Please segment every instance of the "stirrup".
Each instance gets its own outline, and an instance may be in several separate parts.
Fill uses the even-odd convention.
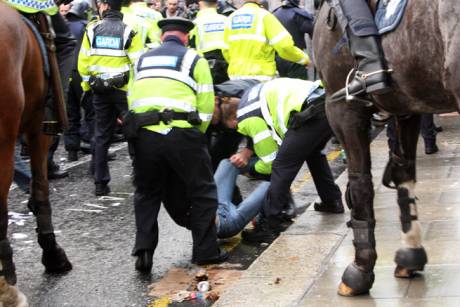
[[[353,74],[353,80],[356,75],[361,73],[355,68],[352,68],[348,74],[346,79],[345,86],[345,93],[346,93],[345,97],[345,101],[354,101],[362,103],[364,103],[366,107],[370,107],[373,106],[373,101],[359,97],[354,95],[350,95],[349,91],[349,87],[348,87],[351,82],[350,79]],[[363,74],[361,77],[364,83],[363,86],[364,94],[365,92],[366,87],[365,80],[367,79],[368,75]]]

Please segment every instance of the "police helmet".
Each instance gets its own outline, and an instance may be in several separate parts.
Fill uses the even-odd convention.
[[[217,3],[217,11],[218,13],[223,15],[228,16],[238,9],[226,0],[218,0]]]
[[[87,14],[90,9],[90,5],[87,1],[83,0],[76,0],[72,2],[72,6],[69,11],[68,14],[71,14],[81,19],[85,19],[85,21],[88,17]]]

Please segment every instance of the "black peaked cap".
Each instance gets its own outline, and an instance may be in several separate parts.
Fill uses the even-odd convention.
[[[169,31],[179,31],[185,33],[187,33],[191,31],[194,27],[194,23],[191,21],[187,19],[179,17],[174,17],[172,18],[165,18],[159,21],[158,20],[158,25],[162,31],[163,33]]]

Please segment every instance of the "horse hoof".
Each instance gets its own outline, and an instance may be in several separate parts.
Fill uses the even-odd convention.
[[[72,265],[68,259],[65,252],[61,247],[57,246],[55,249],[51,250],[43,251],[42,262],[45,267],[46,273],[63,273],[72,270]]]
[[[354,290],[345,284],[346,283],[341,282],[338,288],[338,294],[345,297],[351,297],[357,295]]]
[[[372,286],[375,278],[374,272],[368,272],[361,270],[354,262],[348,266],[343,274],[341,284],[339,285],[338,294],[344,296],[354,296],[368,293]]]
[[[24,294],[20,291],[19,291],[17,287],[8,283],[6,279],[2,276],[0,279],[0,306],[9,307],[28,307],[28,303],[26,298]]]
[[[413,270],[409,270],[406,268],[399,266],[398,265],[395,269],[394,276],[398,278],[411,278],[415,275],[415,271]]]
[[[419,248],[402,248],[397,251],[395,257],[395,261],[397,265],[394,275],[399,278],[409,278],[413,277],[416,271],[423,271],[425,264],[428,262],[427,257],[426,250],[423,247]]]
[[[18,290],[17,293],[18,299],[17,297],[17,302],[16,307],[28,307],[29,305],[26,297],[22,292]]]

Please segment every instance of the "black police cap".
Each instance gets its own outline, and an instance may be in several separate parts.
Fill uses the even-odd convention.
[[[191,21],[187,19],[179,17],[173,17],[171,18],[165,18],[159,21],[158,20],[158,25],[162,31],[163,33],[169,31],[179,31],[184,33],[188,33],[190,31],[194,28],[194,23]]]
[[[208,3],[215,3],[213,4],[217,3],[217,0],[198,0],[201,1]]]
[[[114,10],[120,11],[123,4],[123,0],[100,0],[101,3],[104,3],[109,4],[110,8]]]

